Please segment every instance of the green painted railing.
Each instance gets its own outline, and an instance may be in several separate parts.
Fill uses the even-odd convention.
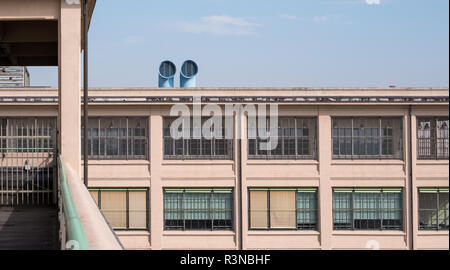
[[[89,250],[89,246],[86,235],[77,211],[75,204],[73,200],[68,182],[67,175],[66,175],[61,157],[58,157],[60,181],[61,197],[64,213],[67,240],[65,241],[72,245],[72,249],[83,250]],[[71,243],[68,241],[76,241]]]

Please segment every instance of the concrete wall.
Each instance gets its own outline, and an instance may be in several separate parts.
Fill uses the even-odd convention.
[[[280,116],[312,116],[318,118],[318,160],[247,160],[247,141],[242,139],[242,197],[243,207],[242,248],[247,249],[364,249],[370,240],[378,241],[381,249],[412,249],[410,236],[413,235],[415,249],[449,249],[448,231],[438,232],[418,231],[418,187],[448,187],[448,160],[432,161],[421,161],[416,159],[415,134],[415,116],[448,116],[448,105],[413,105],[413,187],[409,183],[409,105],[375,105],[367,106],[342,104],[338,105],[280,105]],[[179,231],[163,231],[163,187],[234,187],[234,224],[240,225],[239,204],[238,158],[235,150],[235,160],[223,161],[183,161],[163,160],[162,121],[164,116],[168,116],[170,105],[131,105],[95,104],[90,107],[90,116],[147,116],[150,129],[149,160],[129,161],[90,161],[90,187],[150,187],[150,231],[137,231],[117,232],[125,247],[131,249],[239,249],[241,237],[239,227],[234,231],[223,232]],[[404,187],[404,231],[334,231],[332,221],[332,187]],[[403,120],[403,160],[333,160],[331,156],[331,119],[335,116],[396,116]],[[248,219],[248,187],[317,187],[319,191],[319,231],[257,231],[249,230]],[[57,112],[55,106],[50,104],[38,106],[24,104],[23,106],[12,106],[0,105],[0,116],[28,116],[32,115],[55,116]],[[410,216],[410,188],[413,188],[414,216]],[[409,224],[409,218],[413,218],[413,228]]]

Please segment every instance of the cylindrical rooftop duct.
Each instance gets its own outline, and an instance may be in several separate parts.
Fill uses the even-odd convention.
[[[176,65],[169,61],[164,61],[160,64],[159,71],[159,87],[164,88],[173,88],[174,86],[174,78],[176,71]]]
[[[181,70],[180,77],[180,87],[183,88],[188,88],[197,87],[196,81],[196,77],[198,72],[198,68],[197,64],[193,61],[192,60],[188,60],[183,63]]]

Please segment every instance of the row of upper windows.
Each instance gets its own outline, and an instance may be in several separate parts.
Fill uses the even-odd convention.
[[[403,159],[403,123],[401,118],[340,118],[333,118],[331,131],[333,159]],[[148,145],[149,141],[148,118],[98,118],[89,120],[88,139],[88,151],[90,159],[148,159]],[[258,126],[248,127],[248,159],[317,159],[317,118],[281,117],[275,130],[278,134],[276,147],[268,150],[263,143],[268,141],[257,137]],[[164,141],[163,150],[165,159],[205,159],[233,159],[234,140],[225,138],[226,128],[220,128],[219,132],[223,137],[218,139],[201,136],[194,139],[174,139],[171,135],[170,128],[175,118],[164,118],[164,128],[163,133]],[[448,118],[436,117],[438,118],[418,118],[417,127],[417,150],[419,159],[449,159]],[[190,128],[190,134],[195,133],[195,129]]]
[[[333,229],[338,230],[404,230],[404,213],[403,188],[334,188],[333,193]],[[302,230],[318,230],[318,188],[249,188],[249,195],[248,225],[250,230],[277,230],[281,229]],[[216,189],[164,189],[164,230],[234,230],[234,198],[233,189],[222,188]],[[113,228],[120,230],[149,230],[149,189],[90,189],[91,194]],[[449,230],[449,197],[448,188],[419,188],[419,230]]]

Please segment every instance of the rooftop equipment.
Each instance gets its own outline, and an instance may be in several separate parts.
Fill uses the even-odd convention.
[[[174,78],[176,71],[176,65],[169,61],[164,61],[160,64],[159,71],[159,87],[162,88],[173,88],[174,86]]]
[[[180,75],[180,87],[183,88],[192,88],[197,87],[196,81],[196,77],[198,72],[198,68],[197,64],[193,61],[192,60],[188,60],[183,63]]]
[[[0,66],[0,88],[11,87],[26,87],[30,86],[29,73],[26,67],[12,66]]]

